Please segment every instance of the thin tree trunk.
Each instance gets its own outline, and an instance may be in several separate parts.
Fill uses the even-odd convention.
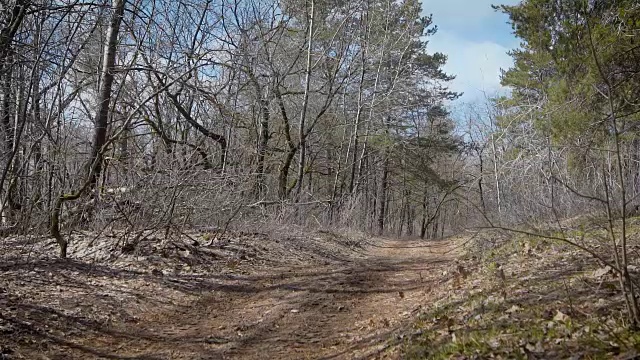
[[[378,201],[379,206],[377,218],[377,228],[378,235],[383,235],[385,228],[385,220],[387,201],[388,170],[389,167],[388,150],[386,147],[383,156],[383,161],[382,174],[379,192]]]
[[[477,150],[478,157],[479,161],[479,168],[478,187],[480,199],[481,208],[484,214],[485,213],[486,215],[486,208],[484,196],[483,182],[484,172],[484,163],[483,159],[482,152],[481,150]]]
[[[336,168],[334,173],[333,186],[331,195],[330,214],[330,221],[333,222],[334,214],[338,206],[336,203],[338,196],[338,191],[342,192],[342,183],[340,187],[337,185],[340,181],[340,174],[342,171],[341,164],[342,166],[342,157],[344,149],[345,140],[347,136],[347,120],[345,120],[343,132],[340,146],[336,163]],[[346,100],[344,100],[346,93],[343,93],[343,104],[344,114],[345,119],[347,118],[346,113]],[[349,150],[347,148],[347,153],[345,158],[348,160],[349,156],[348,152]]]
[[[420,238],[424,240],[425,238],[428,224],[427,220],[428,208],[428,194],[426,184],[424,192],[422,205],[423,211],[421,225],[420,234]]]
[[[267,150],[269,138],[269,125],[270,119],[269,102],[265,99],[259,98],[261,118],[260,125],[257,162],[257,175],[256,192],[259,198],[262,196],[265,188],[264,179],[264,166]],[[262,96],[259,91],[256,95]]]
[[[310,82],[311,78],[312,56],[311,54],[313,47],[314,17],[314,10],[315,0],[310,0],[310,13],[308,19],[308,42],[306,66],[305,77],[305,85],[303,101],[299,124],[299,141],[298,145],[299,149],[299,156],[297,180],[297,192],[296,197],[300,194],[303,184],[306,150],[306,135],[305,124],[309,100]]]
[[[494,176],[496,195],[497,206],[499,221],[503,220],[502,219],[502,208],[501,199],[500,184],[498,170],[498,160],[494,136],[492,133],[491,138],[493,154],[494,172]]]
[[[6,26],[0,29],[0,64],[6,64],[6,59],[11,55],[12,51],[11,49],[14,38],[23,21],[28,9],[31,4],[31,0],[17,0],[11,11],[11,15],[10,15]],[[9,67],[5,67],[4,71]],[[1,72],[0,76],[2,76]]]
[[[111,95],[114,78],[117,43],[120,26],[124,14],[125,4],[125,0],[113,0],[112,7],[113,14],[107,32],[107,42],[103,56],[103,61],[98,102],[98,109],[95,119],[93,144],[91,156],[89,164],[89,190],[95,187],[102,171],[103,161],[103,153],[102,148],[106,142],[108,121],[111,104]]]
[[[280,199],[284,199],[289,195],[288,177],[291,164],[298,148],[294,143],[291,136],[291,128],[288,115],[283,101],[282,95],[276,85],[274,92],[282,117],[285,137],[288,146],[288,150],[283,163],[279,171],[278,180],[278,194]]]
[[[366,71],[367,40],[368,36],[365,35],[364,47],[361,56],[361,70],[358,88],[357,111],[352,135],[353,153],[353,158],[351,166],[351,176],[349,184],[349,193],[353,193],[356,175],[356,171],[358,164],[359,131],[362,115],[362,111],[364,106],[363,101],[364,86]],[[368,34],[367,30],[364,34]],[[347,154],[347,158],[349,158],[349,154]]]

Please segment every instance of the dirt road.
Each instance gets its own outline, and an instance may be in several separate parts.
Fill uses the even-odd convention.
[[[136,301],[123,301],[122,306],[130,318],[110,321],[108,325],[88,324],[76,320],[76,329],[85,327],[88,331],[66,331],[64,336],[42,333],[48,340],[41,352],[52,358],[206,359],[323,359],[394,358],[398,356],[391,345],[403,334],[422,307],[433,301],[433,289],[443,282],[443,271],[452,272],[454,244],[450,241],[428,242],[411,240],[373,239],[360,258],[318,265],[255,269],[241,274],[209,275],[189,278],[164,276],[161,280],[170,286],[192,289],[190,296],[162,298],[161,294],[136,295]],[[145,284],[128,284],[133,289],[141,289]]]

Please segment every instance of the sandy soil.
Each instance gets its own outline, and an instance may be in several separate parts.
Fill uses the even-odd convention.
[[[195,250],[182,245],[173,253],[192,259],[177,266],[172,255],[160,266],[153,256],[138,256],[133,263],[102,260],[89,262],[85,255],[63,261],[41,256],[24,260],[26,245],[14,244],[13,250],[22,246],[23,250],[10,256],[0,265],[0,343],[3,359],[90,359],[97,358],[130,359],[321,359],[399,358],[398,346],[411,331],[410,325],[422,308],[442,294],[443,284],[455,275],[455,240],[425,241],[377,238],[358,243],[330,236],[315,239],[293,238],[283,242],[249,235],[242,250],[222,254],[220,248],[234,248],[229,241],[205,253],[211,261],[196,261]]]

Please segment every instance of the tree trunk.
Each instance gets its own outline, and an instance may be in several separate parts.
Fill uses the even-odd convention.
[[[486,214],[486,208],[484,196],[483,182],[484,166],[484,161],[482,153],[482,150],[477,150],[477,153],[479,161],[479,168],[478,187],[480,199],[480,203],[482,211]]]
[[[285,139],[287,140],[288,150],[285,159],[279,171],[278,180],[278,194],[280,199],[285,199],[289,193],[289,188],[287,184],[290,167],[298,148],[294,143],[291,136],[291,128],[287,111],[285,107],[283,98],[278,88],[278,84],[274,89],[274,94],[277,100],[278,106],[280,110],[283,123]]]
[[[9,20],[5,27],[0,30],[0,64],[6,64],[7,57],[11,55],[12,51],[11,49],[13,40],[24,19],[28,9],[31,4],[31,0],[17,0],[11,11],[11,15],[8,16]],[[5,71],[8,67],[1,69]],[[0,74],[1,77],[4,74]]]
[[[264,179],[264,165],[269,139],[269,125],[270,119],[269,102],[265,99],[259,98],[261,116],[258,147],[257,168],[256,193],[258,197],[262,196],[265,188]],[[261,92],[257,92],[257,96],[262,96]]]
[[[103,56],[103,63],[100,84],[100,88],[98,100],[98,109],[95,119],[93,144],[91,156],[89,164],[89,171],[90,189],[95,187],[102,171],[104,152],[103,147],[106,143],[109,112],[111,105],[111,95],[114,78],[117,42],[120,26],[124,14],[125,4],[125,0],[113,0],[112,5],[113,14],[107,32],[107,42]]]
[[[428,208],[429,210],[428,203],[428,193],[425,185],[425,187],[422,205],[423,210],[421,223],[420,234],[420,238],[424,240],[426,235],[428,224]]]
[[[280,199],[284,199],[288,196],[290,189],[287,183],[288,179],[289,170],[293,161],[297,148],[294,147],[289,149],[286,156],[282,166],[279,172],[278,183],[279,195]]]
[[[314,10],[315,0],[310,0],[310,13],[308,19],[308,42],[306,66],[304,95],[301,114],[299,124],[299,141],[298,145],[299,151],[299,156],[297,180],[297,197],[299,195],[303,185],[304,170],[305,166],[306,144],[305,142],[306,138],[305,122],[307,114],[307,110],[309,101],[310,81],[311,80],[312,56],[311,56],[313,44],[314,20]]]
[[[387,199],[388,171],[389,164],[388,155],[388,150],[386,147],[383,156],[384,157],[383,162],[382,174],[379,192],[378,202],[379,206],[377,218],[377,228],[378,235],[383,235],[385,228],[385,219],[386,211]]]
[[[359,131],[362,115],[362,111],[364,106],[363,101],[364,86],[366,71],[366,61],[367,49],[366,44],[367,36],[365,35],[365,46],[362,51],[360,81],[359,79],[358,92],[357,109],[352,136],[353,150],[353,157],[351,167],[351,176],[349,184],[349,193],[353,193],[358,164]],[[369,33],[365,29],[365,34]]]

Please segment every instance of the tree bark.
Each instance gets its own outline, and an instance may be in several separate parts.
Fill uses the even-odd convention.
[[[383,156],[384,157],[383,162],[382,174],[379,192],[378,202],[379,206],[377,218],[377,228],[378,235],[383,235],[385,228],[385,222],[387,199],[387,193],[388,177],[389,167],[388,150],[386,147]]]
[[[294,157],[297,151],[298,147],[293,141],[291,135],[289,118],[284,103],[284,99],[276,84],[274,91],[282,117],[285,137],[288,146],[288,150],[283,163],[279,171],[278,180],[278,194],[280,199],[285,199],[288,195],[290,190],[287,184],[288,180],[289,172]]]
[[[91,156],[89,164],[89,177],[90,189],[95,187],[102,171],[103,165],[103,153],[102,148],[106,143],[109,112],[111,105],[111,96],[114,77],[118,35],[125,8],[125,0],[113,0],[112,5],[113,14],[107,32],[107,43],[104,50],[98,102],[98,109],[95,119],[93,143]]]
[[[267,150],[269,138],[269,131],[270,113],[268,100],[261,98],[262,94],[258,90],[256,96],[259,96],[260,110],[261,116],[258,147],[257,166],[257,171],[256,192],[259,198],[263,194],[265,186],[264,181],[264,166]]]
[[[310,13],[308,19],[308,42],[306,66],[305,77],[305,85],[303,102],[299,125],[299,143],[298,141],[299,154],[296,195],[299,196],[303,185],[304,170],[305,166],[306,146],[306,133],[305,124],[309,100],[309,96],[311,76],[311,70],[312,66],[311,62],[312,58],[311,54],[313,46],[314,18],[314,10],[315,0],[310,0]]]

